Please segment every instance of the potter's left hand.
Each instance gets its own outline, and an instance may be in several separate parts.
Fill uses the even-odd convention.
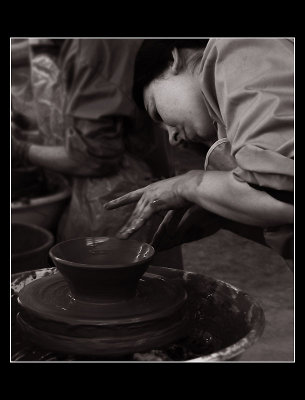
[[[211,235],[218,231],[222,226],[223,219],[217,215],[210,212],[197,205],[191,205],[191,207],[177,209],[168,211],[165,217],[155,233],[151,243],[150,244],[158,250],[160,251],[169,249],[178,245],[198,240]]]
[[[178,176],[153,183],[145,187],[126,194],[105,204],[104,207],[107,209],[114,209],[130,203],[137,202],[137,204],[131,216],[125,225],[121,229],[117,236],[121,239],[126,239],[133,233],[142,227],[147,220],[156,212],[164,210],[176,209],[189,206],[190,202],[185,199],[181,194],[181,189],[187,182],[190,178],[191,171],[188,173]]]

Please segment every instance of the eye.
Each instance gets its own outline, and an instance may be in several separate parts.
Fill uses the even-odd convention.
[[[162,122],[162,119],[157,110],[156,108],[154,111],[153,117],[155,121]]]

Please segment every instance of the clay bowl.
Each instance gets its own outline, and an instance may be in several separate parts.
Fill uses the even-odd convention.
[[[24,196],[29,196],[34,190],[38,191],[41,184],[42,171],[39,167],[33,166],[22,166],[24,167],[12,168],[11,173],[11,192],[13,201],[18,198]]]
[[[36,189],[29,187],[28,193],[22,193],[27,198],[16,200],[16,192],[12,193],[11,214],[11,220],[15,223],[35,224],[51,231],[55,231],[60,217],[71,195],[71,191],[69,183],[66,179],[59,174],[48,171],[48,172],[45,171],[43,181],[37,181]],[[39,185],[41,191],[39,194]],[[12,177],[12,185],[13,183],[13,175]]]
[[[11,268],[13,273],[30,270],[47,266],[48,254],[51,247],[54,243],[54,238],[51,232],[41,227],[31,224],[27,224],[11,223]]]
[[[98,302],[108,302],[113,303],[127,300],[135,296],[138,282],[147,269],[154,254],[154,248],[148,244],[139,242],[135,240],[121,240],[110,237],[86,237],[82,238],[77,238],[61,242],[51,248],[49,253],[52,260],[59,271],[65,278],[69,285],[71,291],[75,298],[81,301]]]

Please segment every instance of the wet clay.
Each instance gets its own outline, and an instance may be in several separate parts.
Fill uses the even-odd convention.
[[[20,290],[34,280],[56,274],[56,269],[45,269],[14,275],[12,285],[12,361],[92,361],[101,360],[144,361],[180,361],[197,360],[201,362],[208,361],[218,361],[236,359],[259,339],[264,329],[264,314],[261,306],[245,293],[224,282],[210,278],[204,275],[171,269],[149,266],[147,273],[161,276],[175,285],[183,285],[188,295],[182,312],[187,318],[187,335],[160,346],[151,343],[151,349],[135,352],[131,346],[129,353],[118,355],[79,355],[74,353],[51,351],[42,347],[38,336],[36,343],[29,341],[16,323],[16,314],[23,310],[17,302],[18,294]]]
[[[184,335],[186,331],[186,322],[183,308],[187,296],[184,288],[159,275],[151,274],[146,274],[140,279],[135,296],[131,299],[119,302],[84,302],[75,298],[71,292],[68,284],[61,274],[57,274],[37,280],[26,286],[19,294],[19,303],[23,311],[17,316],[17,321],[24,334],[34,343],[39,342],[43,347],[55,351],[78,354],[112,356],[131,353],[130,351],[144,351],[156,346],[164,345],[170,343]]]
[[[121,240],[111,237],[88,237],[68,240],[57,244],[50,251],[50,255],[55,265],[68,282],[73,296],[79,300],[93,302],[107,302],[111,303],[126,300],[135,297],[137,287],[139,280],[147,269],[154,256],[154,251],[153,247],[146,243],[142,243],[135,240]]]
[[[73,263],[76,267],[82,265],[88,267],[104,267],[109,266],[113,267],[120,266],[128,266],[136,263],[145,262],[146,260],[150,260],[153,254],[153,249],[150,245],[133,240],[121,240],[114,238],[106,237],[97,237],[77,238],[58,243],[57,245],[52,248],[51,255],[56,263],[61,264]]]

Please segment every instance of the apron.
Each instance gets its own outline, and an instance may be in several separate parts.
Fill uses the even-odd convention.
[[[294,247],[294,228],[292,224],[290,224],[269,228],[259,228],[242,224],[235,223],[229,220],[224,227],[236,232],[237,233],[248,238],[266,245],[274,250],[284,258],[289,268],[293,271]],[[205,170],[232,171],[237,165],[235,158],[231,154],[231,146],[229,140],[226,138],[221,138],[212,145],[207,153],[205,161],[204,168]]]

